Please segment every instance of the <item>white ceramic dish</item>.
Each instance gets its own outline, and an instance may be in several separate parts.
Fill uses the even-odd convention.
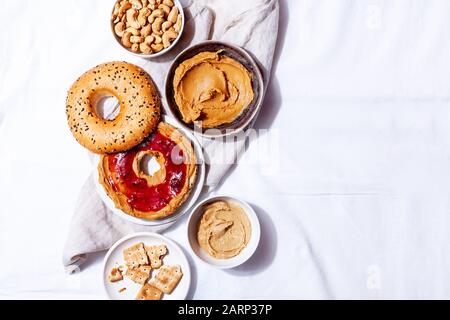
[[[128,221],[139,225],[152,226],[158,226],[173,222],[182,216],[194,206],[203,189],[205,177],[205,163],[201,145],[191,132],[183,128],[180,128],[177,121],[167,116],[163,116],[163,121],[172,125],[182,131],[193,143],[194,149],[197,159],[197,179],[189,197],[181,207],[179,208],[169,217],[153,221],[137,218],[129,215],[117,208],[111,198],[107,194],[103,187],[98,180],[98,173],[97,168],[99,163],[100,157],[97,156],[94,160],[94,172],[93,177],[97,192],[108,208],[115,214]]]
[[[191,270],[187,259],[181,248],[173,241],[161,235],[154,233],[137,233],[126,236],[113,245],[106,255],[104,260],[103,269],[103,280],[105,292],[110,300],[134,300],[142,286],[125,277],[124,280],[116,283],[109,283],[108,278],[109,272],[115,267],[124,265],[123,255],[123,251],[127,248],[142,241],[145,245],[159,245],[163,244],[167,246],[168,252],[164,259],[164,265],[180,265],[183,273],[183,277],[178,285],[175,289],[172,294],[163,296],[163,300],[185,300],[189,292],[191,281]],[[156,276],[157,270],[152,270],[152,277]],[[118,292],[123,288],[127,288],[123,293]]]
[[[183,35],[185,26],[185,16],[183,8],[179,0],[173,0],[175,6],[177,6],[182,17],[182,27],[177,38],[176,38],[168,48],[162,50],[162,51],[153,54],[149,54],[137,53],[130,50],[132,49],[127,48],[121,43],[121,39],[115,34],[113,21],[111,21],[110,21],[112,34],[115,40],[118,44],[120,46],[129,53],[133,54],[135,56],[148,59],[159,57],[170,51],[173,47],[175,47]],[[114,11],[114,6],[111,13],[112,16],[112,12]],[[114,1],[114,5],[116,2],[118,1]],[[109,18],[111,20],[111,16]]]
[[[246,202],[237,198],[228,196],[213,196],[202,201],[195,206],[189,219],[188,228],[188,237],[191,249],[196,256],[205,263],[220,269],[229,269],[234,268],[243,264],[251,258],[257,249],[260,241],[261,232],[259,220],[253,208]],[[237,256],[233,258],[225,260],[216,259],[211,256],[201,248],[197,240],[197,232],[199,223],[203,215],[203,207],[208,204],[217,201],[235,202],[240,205],[246,213],[251,223],[252,233],[248,246]]]

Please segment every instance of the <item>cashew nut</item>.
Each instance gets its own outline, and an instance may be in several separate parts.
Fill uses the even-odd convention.
[[[151,10],[150,9],[145,7],[146,8],[142,8],[139,12],[138,18],[138,22],[142,28],[144,26],[147,24],[147,19],[150,14],[151,14]]]
[[[162,29],[161,31],[162,25],[164,23],[164,19],[162,18],[158,18],[153,22],[152,26],[152,30],[154,34],[160,35],[164,34],[163,33]]]
[[[164,11],[160,9],[157,9],[153,11],[148,18],[149,23],[152,24],[157,19],[155,18],[160,18],[164,17]]]
[[[139,9],[138,10],[143,8],[142,2],[139,0],[129,0],[129,2],[133,5],[131,6],[135,9]]]
[[[116,35],[121,38],[123,37],[125,30],[125,24],[121,22],[120,22],[116,24],[114,28]]]
[[[180,15],[179,14],[177,20],[176,24],[173,25],[173,29],[174,27],[175,32],[180,33],[180,32],[182,28],[182,16]]]
[[[154,40],[155,44],[159,44],[162,43],[162,37],[156,34],[152,34],[152,35],[154,38]]]
[[[158,9],[164,10],[163,11],[166,17],[167,16],[170,14],[171,10],[172,9],[168,6],[164,4],[160,4],[158,7]]]
[[[178,18],[179,11],[178,7],[174,6],[171,10],[168,16],[167,20],[173,23],[174,25],[177,21],[177,17]]]
[[[126,48],[130,48],[132,47],[132,43],[131,43],[130,39],[132,35],[133,34],[129,32],[125,32],[122,38],[122,43]]]
[[[117,20],[119,13],[120,8],[120,4],[117,2],[114,7],[113,15],[112,16],[112,20]]]
[[[172,41],[178,37],[178,33],[172,30],[168,30],[170,31],[165,32],[162,37],[162,41],[163,41],[164,48],[168,48],[171,44]]]
[[[143,7],[147,7],[148,3],[148,0],[141,0]]]
[[[138,52],[140,47],[138,43],[134,43],[131,48],[132,51],[137,53]]]
[[[138,36],[140,35],[140,31],[137,29],[130,27],[126,29],[126,31],[131,33],[134,36]]]
[[[132,27],[136,29],[139,29],[141,26],[138,21],[137,18],[139,13],[140,12],[135,9],[129,9],[126,14],[127,24],[127,26]]]
[[[169,21],[167,21],[163,23],[162,26],[162,31],[165,32],[169,30],[172,27],[172,23]]]
[[[146,37],[144,42],[148,44],[148,45],[152,44],[155,40],[155,37],[153,36],[148,36]]]
[[[141,29],[140,33],[142,37],[143,36],[144,38],[150,35],[152,31],[151,29],[151,25],[149,24],[145,26]]]
[[[131,3],[127,1],[122,1],[120,6],[118,16],[122,18],[125,14],[126,11],[132,7]]]
[[[169,7],[173,7],[174,6],[174,2],[171,0],[163,0],[163,4],[169,6]]]
[[[150,44],[146,43],[148,42],[144,42],[139,45],[139,47],[141,52],[145,54],[150,54],[152,53],[152,49],[150,45]]]
[[[155,53],[159,52],[164,49],[164,48],[163,44],[152,44],[151,47],[154,53],[155,51]]]
[[[143,42],[143,38],[140,36],[131,36],[130,38],[130,42],[133,43],[141,43]]]

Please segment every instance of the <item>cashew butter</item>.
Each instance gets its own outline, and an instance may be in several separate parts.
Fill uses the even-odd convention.
[[[251,237],[251,225],[248,217],[244,210],[239,204],[232,202],[219,201],[204,206],[204,213],[198,227],[197,239],[200,246],[204,250],[211,256],[218,259],[230,259],[240,254],[247,246]]]

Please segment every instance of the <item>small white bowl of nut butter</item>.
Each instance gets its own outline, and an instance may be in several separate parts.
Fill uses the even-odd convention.
[[[196,256],[205,263],[220,269],[229,269],[237,267],[243,264],[249,260],[257,250],[260,240],[261,233],[259,220],[253,208],[246,202],[237,198],[228,196],[213,196],[202,201],[195,206],[189,219],[188,228],[188,237],[191,249]]]
[[[117,0],[113,8],[111,16],[111,24],[112,32],[118,44],[129,52],[137,56],[145,58],[154,58],[165,54],[175,46],[181,37],[184,30],[185,18],[183,8],[179,0]]]

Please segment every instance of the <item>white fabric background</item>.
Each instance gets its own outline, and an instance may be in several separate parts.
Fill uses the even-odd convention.
[[[281,30],[274,74],[265,106],[257,127],[273,130],[251,145],[239,166],[229,176],[218,192],[240,196],[254,205],[262,221],[262,242],[256,256],[246,265],[231,271],[215,270],[192,258],[195,279],[191,297],[200,298],[450,298],[449,194],[450,180],[450,2],[423,0],[363,1],[281,0]],[[0,161],[0,298],[104,298],[100,277],[102,253],[91,258],[83,272],[74,276],[65,275],[61,262],[61,254],[78,192],[90,171],[89,160],[68,131],[64,111],[66,90],[78,75],[96,63],[119,59],[136,61],[114,43],[107,22],[111,4],[107,1],[78,0],[56,1],[0,1]],[[275,166],[249,164],[249,160],[270,138],[276,142],[265,154],[273,158]],[[185,220],[166,233],[188,250]]]

